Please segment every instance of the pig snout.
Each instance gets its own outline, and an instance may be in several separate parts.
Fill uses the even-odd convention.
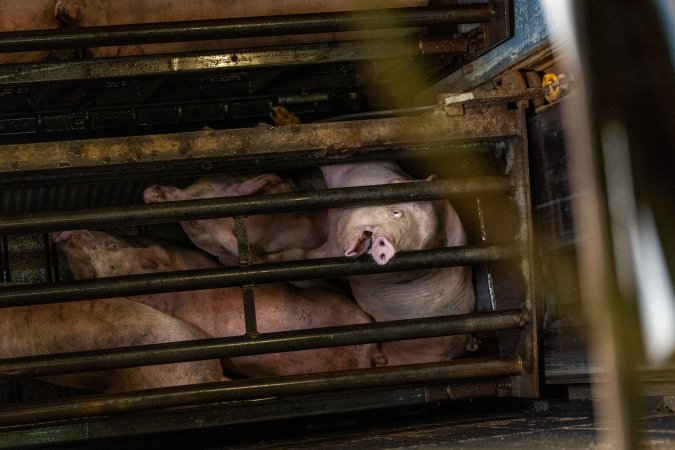
[[[366,227],[357,238],[351,243],[345,253],[346,256],[352,257],[362,255],[366,253],[370,254],[376,263],[380,265],[384,265],[395,255],[396,251],[395,247],[387,237],[375,235],[372,227]]]
[[[381,236],[374,239],[372,246],[369,251],[369,252],[377,264],[382,265],[386,264],[395,254],[396,250],[394,247],[386,237]]]
[[[178,189],[174,187],[155,185],[153,185],[146,188],[143,195],[144,201],[147,203],[154,203],[170,201],[178,199],[176,194]]]

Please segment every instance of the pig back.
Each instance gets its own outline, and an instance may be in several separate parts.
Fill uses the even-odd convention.
[[[191,325],[162,313],[148,306],[123,298],[92,301],[86,301],[57,304],[4,308],[0,309],[0,327],[3,331],[3,338],[0,342],[0,358],[8,358],[149,344],[199,339],[207,337]],[[62,385],[104,392],[116,392],[217,381],[222,380],[222,369],[218,361],[197,361],[156,366],[137,367],[45,377],[46,381]]]
[[[429,0],[309,0],[287,1],[261,0],[198,0],[188,1],[148,0],[57,0],[57,9],[60,16],[72,25],[88,27],[87,26],[113,25],[246,17],[277,16],[296,14],[419,6],[427,5]],[[364,38],[364,32],[326,32],[313,34],[267,37],[243,38],[216,40],[109,47],[92,49],[95,56],[108,56],[142,54],[255,47],[263,47]],[[368,31],[368,37],[389,37],[410,34],[410,29]]]
[[[0,3],[0,32],[23,31],[45,29],[56,29],[58,25],[54,12],[54,0],[2,0]],[[49,52],[47,51],[0,53],[0,64],[11,63],[18,63],[38,61],[45,59]]]

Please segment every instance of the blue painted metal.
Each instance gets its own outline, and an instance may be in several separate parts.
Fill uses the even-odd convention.
[[[514,12],[513,37],[464,66],[437,83],[418,98],[419,103],[433,103],[432,96],[439,92],[454,92],[467,90],[475,87],[490,79],[509,67],[527,55],[545,46],[548,42],[549,32],[543,7],[540,4],[540,0],[512,0]]]

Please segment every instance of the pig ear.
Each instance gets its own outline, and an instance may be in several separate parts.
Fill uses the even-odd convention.
[[[265,187],[271,184],[281,182],[281,178],[277,175],[273,174],[264,174],[249,180],[243,182],[235,188],[235,195],[248,195],[257,193]]]
[[[72,24],[77,21],[79,13],[80,5],[79,1],[75,0],[57,0],[55,7],[55,14],[56,18],[65,22],[69,24]]]
[[[159,246],[155,245],[151,245],[139,250],[139,262],[142,269],[147,271],[158,272],[169,270],[169,257],[165,250]]]
[[[144,255],[141,255],[140,260],[140,265],[143,270],[154,271],[158,269],[159,269],[159,262],[154,259]]]

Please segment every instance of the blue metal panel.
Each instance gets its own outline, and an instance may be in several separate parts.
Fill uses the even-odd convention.
[[[433,96],[439,92],[454,92],[466,90],[481,84],[503,71],[525,56],[534,51],[541,48],[548,43],[549,32],[543,8],[540,4],[540,0],[512,0],[514,11],[514,33],[513,37],[463,67],[437,83],[418,98],[418,103],[433,103]]]

